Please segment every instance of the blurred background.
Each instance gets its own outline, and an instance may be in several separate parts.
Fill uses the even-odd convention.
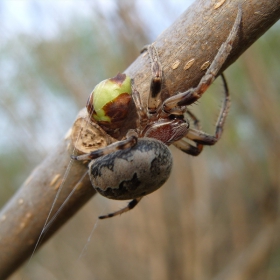
[[[134,210],[119,217],[97,222],[97,215],[116,210],[125,205],[125,202],[112,201],[97,195],[49,241],[36,254],[29,263],[17,271],[10,279],[125,279],[276,279],[280,278],[279,198],[280,176],[280,118],[279,114],[280,106],[280,54],[280,25],[276,24],[225,72],[233,99],[222,140],[213,147],[207,147],[199,157],[193,158],[171,147],[174,158],[174,167],[170,179],[160,190],[144,198]],[[0,131],[0,205],[4,205],[32,171],[64,135],[74,120],[77,113],[85,104],[89,94],[98,82],[124,70],[138,56],[142,46],[153,41],[166,28],[190,5],[192,1],[127,1],[79,1],[79,6],[73,1],[48,2],[30,1],[0,1]],[[190,109],[199,116],[204,130],[212,134],[222,99],[222,84],[218,79],[201,101]]]

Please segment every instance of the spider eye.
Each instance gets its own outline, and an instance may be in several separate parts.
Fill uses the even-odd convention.
[[[180,120],[184,119],[184,115],[180,114],[170,114],[169,117],[170,120],[178,119],[182,119]]]

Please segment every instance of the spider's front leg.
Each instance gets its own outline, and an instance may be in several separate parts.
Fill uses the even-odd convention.
[[[240,26],[242,15],[242,11],[240,6],[238,10],[237,16],[231,31],[227,39],[221,46],[219,50],[211,64],[205,74],[202,78],[197,86],[186,91],[187,92],[180,93],[169,98],[163,103],[163,108],[165,112],[169,112],[177,106],[186,106],[192,104],[199,99],[212,83],[216,77],[231,51],[233,43],[237,36],[238,31]]]
[[[147,51],[151,62],[151,66],[152,78],[150,84],[150,91],[148,99],[148,114],[155,114],[161,103],[161,98],[160,93],[161,95],[162,79],[163,75],[162,72],[162,68],[161,64],[159,60],[159,56],[156,48],[152,45],[147,45],[149,46],[145,46],[141,53]]]
[[[241,21],[242,13],[241,7],[239,7],[236,19],[232,29],[226,41],[222,45],[210,66],[196,88],[192,88],[182,93],[173,96],[164,101],[162,105],[164,112],[168,113],[177,107],[190,105],[199,99],[208,88],[214,80],[231,51],[233,43],[237,35]],[[229,93],[225,78],[223,74],[221,75],[224,85],[225,98],[216,125],[216,131],[214,136],[208,134],[198,129],[192,129],[190,128],[184,138],[174,143],[176,147],[189,154],[195,156],[199,155],[203,149],[203,145],[213,145],[220,139],[227,114],[229,109],[230,103]],[[196,143],[196,146],[190,144],[183,139],[185,138],[190,139]],[[194,121],[197,119],[187,111]]]
[[[129,131],[127,138],[121,141],[116,142],[104,148],[99,149],[91,152],[87,154],[77,156],[71,155],[71,157],[72,159],[82,161],[87,160],[91,160],[96,159],[105,155],[112,153],[116,151],[130,148],[136,145],[138,140],[137,136],[129,134],[130,133]]]

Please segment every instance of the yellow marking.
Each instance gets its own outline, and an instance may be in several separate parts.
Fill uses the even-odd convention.
[[[186,70],[188,70],[194,63],[195,59],[193,57],[192,59],[188,61],[185,65],[183,69]]]
[[[29,211],[28,214],[27,212],[25,216],[26,218],[27,219],[28,219],[32,217],[32,215]]]
[[[61,175],[60,174],[56,174],[53,178],[50,184],[50,186],[51,186],[55,185],[58,179],[59,179]]]
[[[265,14],[260,11],[258,11],[254,12],[255,15],[259,15],[264,16]]]
[[[27,225],[25,224],[27,223],[23,222],[21,223],[20,224],[20,228],[23,228]]]
[[[181,62],[179,61],[181,60],[177,60],[172,64],[171,68],[174,70],[177,69]]]
[[[5,221],[7,217],[5,216],[7,215],[3,215],[1,218],[1,221]]]
[[[214,5],[214,9],[217,9],[224,4],[225,0],[221,0]]]
[[[60,180],[55,184],[54,189],[55,190],[59,189],[60,186],[62,182],[62,179]]]
[[[210,65],[210,63],[211,62],[207,61],[203,63],[201,67],[201,69],[202,71],[207,69]]]
[[[81,181],[76,187],[76,190],[82,189],[81,188],[83,185]]]
[[[20,205],[23,204],[24,201],[21,197],[18,201],[19,206]]]
[[[30,181],[31,181],[33,177],[32,174],[26,179],[26,182],[25,180],[24,185],[28,185]]]
[[[148,53],[146,50],[142,53],[142,57],[145,57]]]

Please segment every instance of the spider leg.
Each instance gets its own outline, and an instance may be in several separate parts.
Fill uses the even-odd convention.
[[[196,146],[193,145],[187,142],[182,139],[180,139],[180,140],[173,143],[173,145],[182,151],[193,156],[196,156],[200,154],[203,149],[203,145],[198,143],[196,143]],[[193,121],[195,129],[198,130],[202,129],[201,128],[200,123],[198,119],[190,110],[186,109],[186,113],[190,116]],[[184,136],[185,138],[187,137],[185,136]]]
[[[189,89],[185,92],[175,95],[165,100],[163,104],[163,110],[168,113],[176,106],[186,106],[191,104],[198,100],[208,88],[212,83],[221,69],[222,66],[226,60],[231,51],[233,43],[237,36],[240,25],[242,15],[242,11],[239,6],[237,15],[234,24],[230,33],[227,39],[221,46],[219,50],[207,71],[200,81],[197,87]]]
[[[87,154],[77,156],[71,155],[71,158],[75,160],[81,160],[79,161],[86,160],[90,160],[95,159],[102,156],[109,154],[118,150],[127,149],[132,147],[136,145],[138,140],[137,136],[136,135],[132,135],[132,132],[129,131],[126,139],[119,141],[116,142],[108,146],[91,152]]]
[[[223,127],[230,108],[230,100],[229,91],[226,80],[224,74],[221,74],[222,82],[223,80],[224,89],[224,93],[225,97],[221,108],[219,116],[216,123],[215,136],[217,138],[217,142],[219,140],[223,131]]]
[[[202,151],[204,145],[214,145],[218,140],[219,139],[215,136],[210,135],[202,131],[195,129],[189,129],[187,133],[183,138],[178,141],[173,143],[174,147],[175,146],[184,152],[191,155],[195,156],[199,155]],[[185,141],[184,138],[187,139],[192,140],[197,145],[195,146]]]
[[[152,77],[150,85],[150,91],[148,101],[148,113],[151,114],[155,114],[157,111],[157,109],[161,103],[162,102],[160,97],[162,82],[162,68],[157,51],[157,50],[153,45],[149,45],[146,49],[147,49],[151,62]]]
[[[203,149],[203,145],[213,145],[219,140],[221,136],[223,131],[223,127],[225,123],[226,117],[228,113],[230,105],[230,100],[228,87],[225,78],[223,74],[221,76],[224,86],[224,92],[225,96],[221,110],[218,118],[216,124],[215,135],[213,136],[206,133],[200,130],[199,120],[197,119],[195,115],[188,110],[186,111],[190,116],[194,122],[195,129],[190,128],[184,138],[189,139],[195,142],[196,146],[190,144],[182,139],[172,144],[184,152],[191,155],[196,156],[201,153]]]
[[[137,128],[141,128],[145,126],[148,120],[147,112],[146,108],[145,110],[141,101],[140,95],[138,91],[135,86],[134,81],[132,78],[131,83],[132,93],[133,101],[134,101],[138,116],[137,122]]]
[[[196,146],[193,145],[187,142],[182,139],[180,139],[180,140],[173,143],[173,145],[182,151],[188,154],[193,156],[197,156],[201,153],[203,149],[203,145],[201,144],[196,143]]]
[[[137,111],[139,118],[139,126],[136,127],[144,127],[146,124],[150,115],[152,115],[156,113],[159,106],[162,102],[160,95],[161,91],[162,81],[162,67],[160,63],[158,54],[156,48],[152,45],[146,45],[140,53],[147,51],[151,62],[152,78],[150,84],[150,90],[148,100],[148,109],[144,109],[141,100],[139,93],[136,89],[133,78],[131,82],[132,91],[132,95]]]
[[[186,109],[186,113],[190,116],[193,121],[195,128],[199,130],[201,129],[201,127],[199,119],[188,109]]]
[[[141,197],[131,200],[125,208],[121,209],[118,211],[105,215],[99,216],[99,219],[104,219],[116,216],[117,215],[119,215],[128,211],[134,208],[139,202],[143,197]]]

